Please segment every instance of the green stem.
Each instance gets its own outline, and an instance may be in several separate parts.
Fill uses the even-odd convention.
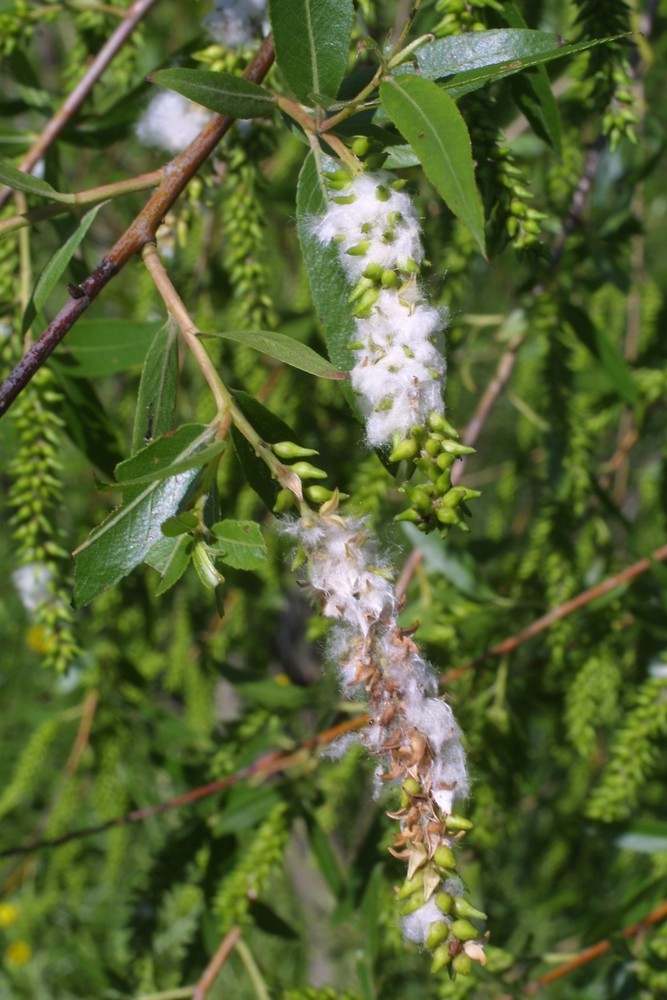
[[[76,207],[93,205],[103,201],[124,195],[149,189],[158,186],[165,176],[164,168],[146,174],[72,194],[71,200],[66,203],[49,204],[32,209],[0,221],[0,236],[24,228],[41,221],[70,212]]]
[[[250,950],[243,940],[239,940],[236,945],[236,949],[245,967],[249,977],[254,987],[258,1000],[271,1000],[266,984]]]
[[[217,435],[219,439],[225,437],[231,422],[249,442],[257,455],[269,468],[273,477],[285,488],[289,489],[301,503],[303,496],[301,480],[289,467],[280,462],[237,406],[229,390],[217,371],[213,361],[199,336],[199,332],[170,279],[154,243],[148,243],[142,248],[141,256],[170,314],[176,322],[210,389],[216,405],[216,421],[219,425]]]

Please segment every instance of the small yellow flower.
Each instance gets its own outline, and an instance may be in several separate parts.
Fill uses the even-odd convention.
[[[0,902],[0,928],[4,928],[12,926],[18,919],[18,909],[14,904],[5,902]]]
[[[4,957],[7,964],[15,965],[19,966],[24,965],[29,961],[32,956],[32,950],[29,944],[22,940],[18,940],[11,943],[5,951]]]

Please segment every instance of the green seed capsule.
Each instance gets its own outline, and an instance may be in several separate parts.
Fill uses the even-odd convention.
[[[295,498],[291,491],[286,489],[281,489],[278,493],[273,508],[273,512],[278,514],[288,511],[292,506],[295,500]]]
[[[365,136],[360,136],[355,138],[352,144],[351,148],[354,155],[362,159],[368,152],[370,148],[370,140]]]
[[[461,487],[452,487],[442,498],[442,507],[454,509],[459,506],[464,499],[465,495],[465,489]]]
[[[293,464],[290,468],[300,479],[323,479],[327,478],[327,473],[324,471],[315,467],[309,463],[304,461],[300,461]]]
[[[352,256],[365,256],[369,249],[371,245],[369,241],[363,241],[356,245],[351,247],[346,250],[346,254]]]
[[[414,893],[422,890],[424,883],[424,874],[422,870],[419,870],[412,878],[406,879],[396,895],[396,899],[399,900],[407,899],[413,895]]]
[[[409,494],[410,499],[413,506],[417,511],[421,511],[425,514],[430,513],[432,506],[432,499],[424,487],[415,487]]]
[[[368,264],[363,273],[364,277],[370,278],[372,280],[378,282],[380,281],[384,270],[381,264],[375,263]]]
[[[443,497],[447,494],[451,487],[451,472],[447,470],[438,477],[435,483],[437,495]]]
[[[440,845],[436,850],[433,857],[434,862],[441,868],[451,870],[456,869],[456,861],[454,853],[450,847],[446,845]]]
[[[367,318],[377,301],[379,294],[379,289],[372,284],[371,287],[366,289],[353,312],[353,316],[360,318]]]
[[[352,204],[357,200],[356,195],[353,194],[345,196],[334,196],[332,199],[335,203],[340,204]]]
[[[453,455],[450,455],[445,452],[440,452],[436,458],[436,462],[439,468],[444,471],[447,470],[451,470],[455,459]],[[440,447],[441,442],[438,442],[438,446]]]
[[[475,454],[475,449],[453,440],[446,440],[441,443],[443,452],[456,456]]]
[[[352,303],[363,296],[368,289],[374,287],[374,283],[369,277],[362,277],[357,283],[348,297],[348,302]]]
[[[434,921],[430,925],[428,935],[425,942],[425,946],[430,950],[434,949],[445,942],[449,935],[449,925],[443,921]]]
[[[458,831],[468,831],[473,829],[474,824],[468,819],[453,814],[446,817],[447,830]]]
[[[401,908],[400,911],[401,916],[407,916],[424,906],[423,893],[416,893],[411,896]]]
[[[452,934],[461,941],[473,940],[479,937],[479,931],[466,919],[458,919],[452,922],[451,928]]]
[[[391,198],[391,193],[388,187],[382,183],[376,187],[375,193],[376,199],[382,202],[386,202]]]
[[[413,508],[409,508],[394,516],[393,520],[396,522],[406,522],[418,525],[422,522],[422,518]]]
[[[283,442],[272,443],[271,448],[278,458],[284,459],[303,458],[317,455],[319,451],[302,447],[291,441],[281,441]]]
[[[457,512],[450,508],[440,507],[435,510],[435,516],[439,523],[446,526],[458,525],[460,522],[460,518]]]
[[[401,786],[406,793],[412,796],[416,796],[422,794],[422,787],[420,782],[415,777],[408,776],[403,782]]]
[[[388,269],[383,271],[381,277],[381,283],[384,288],[395,288],[400,284],[400,279],[397,273],[392,270]]]
[[[431,967],[431,973],[435,975],[448,965],[452,961],[448,944],[442,944],[434,951],[432,964]]]
[[[488,916],[483,912],[479,910],[463,897],[455,897],[453,901],[454,911],[458,917],[486,920]]]
[[[458,974],[466,976],[469,975],[472,969],[472,960],[465,952],[461,952],[455,956],[452,963],[452,971]]]
[[[403,461],[409,461],[417,456],[419,449],[418,443],[413,437],[402,441],[393,449],[389,456],[389,462],[396,463]]]
[[[333,491],[329,490],[321,485],[314,484],[307,487],[304,491],[306,497],[311,501],[318,504],[322,504],[331,499],[334,495]]]
[[[354,341],[345,345],[346,349],[355,351],[364,349],[366,346],[363,342],[359,341]]]
[[[453,904],[453,899],[451,895],[443,892],[438,894],[435,899],[435,903],[444,915],[447,915],[451,912]]]
[[[424,451],[433,458],[437,458],[440,452],[440,442],[436,439],[432,437],[428,437],[423,446]]]

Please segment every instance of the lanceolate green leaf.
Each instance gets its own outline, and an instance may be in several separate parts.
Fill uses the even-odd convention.
[[[193,540],[190,535],[182,535],[177,538],[163,538],[157,541],[145,558],[145,562],[160,573],[161,579],[155,591],[156,596],[160,596],[172,587],[182,576],[191,560]]]
[[[270,331],[245,331],[235,332],[225,331],[213,333],[201,333],[200,336],[221,338],[243,344],[298,369],[322,378],[334,380],[343,380],[347,378],[346,373],[334,367],[312,349],[288,336]]]
[[[52,256],[46,265],[36,283],[31,300],[25,313],[23,325],[24,331],[30,326],[36,314],[42,310],[66,269],[70,261],[83,240],[104,202],[97,205],[88,211],[65,242]]]
[[[267,549],[258,524],[253,521],[245,521],[226,519],[212,526],[212,531],[217,540],[209,545],[221,561],[237,569],[251,570],[256,569],[263,565],[268,557]]]
[[[175,415],[178,374],[178,330],[173,320],[168,320],[157,332],[149,348],[142,372],[136,408],[132,442],[133,455],[153,439],[161,436],[172,429]]]
[[[74,195],[61,193],[57,191],[48,183],[20,170],[10,163],[4,160],[0,160],[0,182],[14,190],[21,191],[25,193],[38,195],[54,201],[72,204],[75,200]]]
[[[270,116],[273,110],[276,100],[271,92],[258,85],[229,73],[189,69],[170,69],[154,72],[151,77],[152,81],[177,92],[189,99],[217,113],[229,115],[235,118],[248,118]]]
[[[483,254],[485,253],[484,220],[481,198],[476,186],[470,139],[466,125],[453,100],[431,81],[412,75],[386,79],[380,86],[380,96],[384,109],[417,154],[427,176],[452,212],[469,228]]]
[[[314,95],[332,99],[336,97],[344,74],[348,55],[353,13],[353,0],[269,0],[269,9],[278,65],[290,88],[302,102],[311,102]]]
[[[340,265],[337,249],[333,244],[323,245],[313,233],[313,225],[317,218],[325,212],[327,207],[327,196],[318,173],[314,157],[311,153],[305,161],[299,177],[297,193],[297,228],[317,316],[323,325],[329,356],[338,368],[349,371],[355,360],[347,345],[355,339],[355,323],[349,302],[350,288]]]
[[[69,376],[80,377],[103,377],[120,372],[139,364],[144,360],[148,348],[161,324],[157,322],[151,322],[116,319],[82,320],[69,334],[57,359]]]
[[[483,86],[489,82],[517,73],[529,67],[545,64],[554,60],[574,55],[622,36],[613,36],[566,45],[559,36],[547,33],[516,29],[499,29],[494,31],[455,36],[426,44],[416,53],[420,75],[426,79],[437,80],[448,77],[442,85],[453,97],[459,97]],[[513,36],[532,36],[514,40],[506,47],[501,37],[496,41],[488,36],[501,36],[509,33]],[[475,56],[474,48],[477,44],[480,50]]]
[[[510,84],[513,98],[525,115],[536,133],[552,146],[557,152],[561,153],[561,126],[559,109],[544,64],[529,69],[512,77]],[[503,3],[503,18],[511,28],[527,30],[527,25],[520,10],[514,2]]]
[[[155,543],[163,537],[160,530],[161,523],[176,513],[200,472],[196,467],[169,478],[154,479],[145,485],[129,485],[127,479],[150,474],[187,462],[210,445],[215,430],[199,424],[188,424],[181,427],[173,434],[159,439],[117,468],[126,479],[122,502],[74,553],[76,568],[74,598],[76,606],[83,606],[121,579],[142,562]]]

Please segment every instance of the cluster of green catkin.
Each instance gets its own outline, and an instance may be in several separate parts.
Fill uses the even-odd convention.
[[[406,482],[401,488],[410,501],[410,506],[394,519],[413,523],[423,533],[439,528],[442,537],[446,537],[450,527],[455,526],[466,532],[470,530],[463,517],[471,515],[466,502],[481,496],[480,492],[469,488],[452,485],[452,470],[457,458],[474,453],[473,448],[460,443],[458,433],[441,414],[435,411],[428,416],[426,426],[416,426],[412,428],[408,437],[395,442],[388,460],[393,463],[406,463],[408,470],[418,470],[424,477],[424,482],[413,485]]]
[[[50,582],[48,597],[39,603],[34,613],[34,626],[31,632],[31,645],[42,654],[44,665],[63,671],[72,664],[79,654],[73,631],[73,617],[68,590],[63,579],[63,562],[70,557],[60,543],[55,525],[58,510],[62,507],[62,468],[59,456],[61,449],[64,423],[56,411],[62,400],[51,373],[43,368],[21,394],[10,412],[9,419],[18,439],[15,455],[9,467],[11,481],[7,503],[14,511],[10,524],[17,551],[18,566],[37,564],[46,568]]]

